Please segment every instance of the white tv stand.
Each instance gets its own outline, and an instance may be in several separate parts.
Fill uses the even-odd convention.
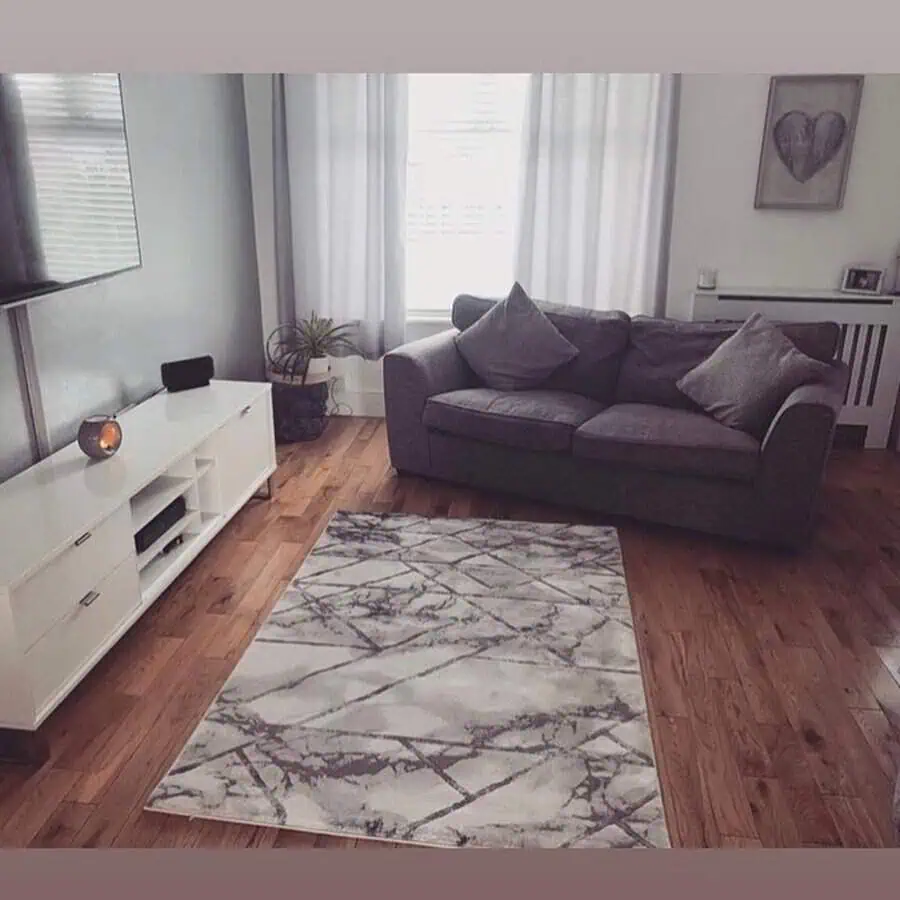
[[[116,456],[100,461],[89,460],[74,443],[0,485],[0,758],[40,759],[45,749],[37,735],[38,727],[275,471],[276,463],[270,384],[214,380],[209,386],[172,394],[160,393],[119,416],[124,441]],[[180,495],[186,499],[187,513],[141,554],[136,553],[134,534]],[[163,549],[180,536],[181,541],[164,553]]]

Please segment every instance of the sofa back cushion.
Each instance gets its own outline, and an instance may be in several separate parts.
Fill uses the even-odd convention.
[[[685,322],[678,320],[638,316],[631,319],[630,339],[621,364],[615,399],[619,403],[645,403],[676,408],[698,410],[698,406],[677,388],[677,381],[710,356],[725,340],[736,332],[742,323],[738,322]],[[830,322],[810,323],[778,322],[778,327],[802,353],[826,363],[834,358],[840,333],[838,325]]]
[[[543,383],[559,368],[578,356],[579,350],[565,338],[519,284],[515,283],[508,297],[494,306],[474,324],[457,334],[455,340],[457,348],[481,381],[489,387],[501,391],[527,390]]]
[[[578,356],[555,371],[539,386],[543,389],[572,392],[606,403],[612,402],[618,378],[620,363],[628,343],[630,320],[628,315],[620,311],[597,311],[539,301],[534,301],[564,337],[579,350]],[[462,332],[469,327],[495,305],[499,300],[460,294],[454,301],[452,309],[452,324]]]

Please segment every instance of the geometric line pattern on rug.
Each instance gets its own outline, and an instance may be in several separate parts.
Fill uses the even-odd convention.
[[[340,512],[336,513],[170,769],[149,797],[147,810],[291,829],[446,846],[523,847],[667,847],[668,842],[620,546],[614,527]]]

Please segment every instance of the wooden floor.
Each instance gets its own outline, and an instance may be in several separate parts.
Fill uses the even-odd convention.
[[[662,528],[619,522],[670,834],[675,847],[880,846],[891,842],[890,805],[900,723],[900,460],[887,453],[848,451],[831,461],[820,531],[811,549],[796,558]],[[52,757],[40,770],[0,765],[0,846],[76,847],[396,846],[174,817],[141,811],[145,798],[177,755],[277,597],[336,508],[600,523],[591,515],[395,475],[388,464],[384,426],[379,420],[335,419],[318,442],[280,449],[274,501],[252,501],[102,662],[45,724]]]

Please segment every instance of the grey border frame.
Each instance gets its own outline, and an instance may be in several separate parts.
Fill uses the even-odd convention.
[[[843,205],[862,97],[864,82],[864,74],[801,74],[799,75],[777,75],[770,78],[768,97],[761,142],[754,205],[755,209],[780,209],[821,211],[841,209]],[[839,193],[836,203],[762,202],[762,188],[763,164],[765,157],[766,141],[771,129],[775,96],[780,84],[801,82],[820,83],[825,81],[846,81],[856,84],[856,95],[849,125],[848,148],[842,167]]]

